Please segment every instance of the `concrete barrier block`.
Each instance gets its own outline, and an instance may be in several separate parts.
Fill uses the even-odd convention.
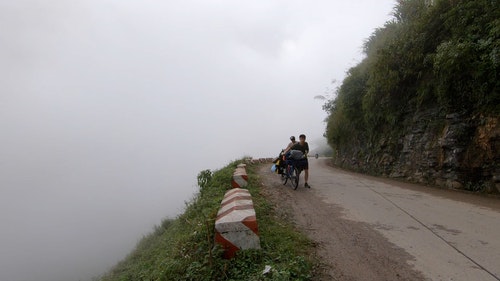
[[[246,168],[244,167],[238,167],[234,170],[234,174],[246,174]]]
[[[233,188],[237,188],[246,187],[248,184],[248,176],[245,168],[236,168],[231,181],[231,184]]]
[[[238,188],[227,191],[221,203],[221,207],[218,212],[215,224],[215,241],[225,249],[224,258],[232,258],[238,250],[245,249],[260,249],[260,240],[258,234],[258,227],[252,200],[249,190]]]

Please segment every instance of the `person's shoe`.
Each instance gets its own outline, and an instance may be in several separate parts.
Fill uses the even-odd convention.
[[[311,188],[310,185],[309,186],[307,182],[306,184],[305,182],[304,187],[309,188]]]

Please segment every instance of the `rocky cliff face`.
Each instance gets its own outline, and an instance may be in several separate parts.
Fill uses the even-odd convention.
[[[397,136],[384,136],[372,143],[363,142],[341,150],[336,150],[335,162],[339,165],[360,171],[383,175],[395,178],[403,178],[409,181],[449,188],[496,193],[500,192],[500,117],[484,116],[466,116],[456,113],[443,116],[439,114],[439,110],[432,109],[415,114],[402,133]]]

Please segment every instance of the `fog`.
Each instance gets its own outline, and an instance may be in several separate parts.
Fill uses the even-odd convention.
[[[325,112],[321,109],[323,101],[312,98],[317,95],[328,95],[338,84],[331,84],[332,79],[341,81],[349,67],[356,65],[362,58],[361,48],[364,40],[390,17],[394,1],[357,0],[353,1],[257,1],[61,0],[0,0],[0,281],[57,281],[88,280],[103,273],[132,250],[136,243],[164,218],[177,216],[196,192],[196,174],[203,169],[215,170],[242,156],[273,157],[287,144],[290,135],[306,134],[311,147],[317,147],[323,140]]]

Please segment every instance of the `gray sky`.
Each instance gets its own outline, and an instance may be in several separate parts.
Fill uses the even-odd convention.
[[[100,274],[126,255],[140,238],[163,218],[177,216],[196,191],[196,174],[203,169],[217,169],[242,156],[273,157],[287,144],[290,135],[306,134],[312,148],[321,142],[326,114],[321,110],[322,102],[313,97],[335,87],[331,79],[342,80],[347,69],[357,64],[362,58],[361,47],[364,40],[389,18],[395,1],[383,0],[330,1],[243,1],[75,0],[0,0],[0,250],[0,280],[21,281],[78,280]],[[314,170],[310,181],[314,184]]]

